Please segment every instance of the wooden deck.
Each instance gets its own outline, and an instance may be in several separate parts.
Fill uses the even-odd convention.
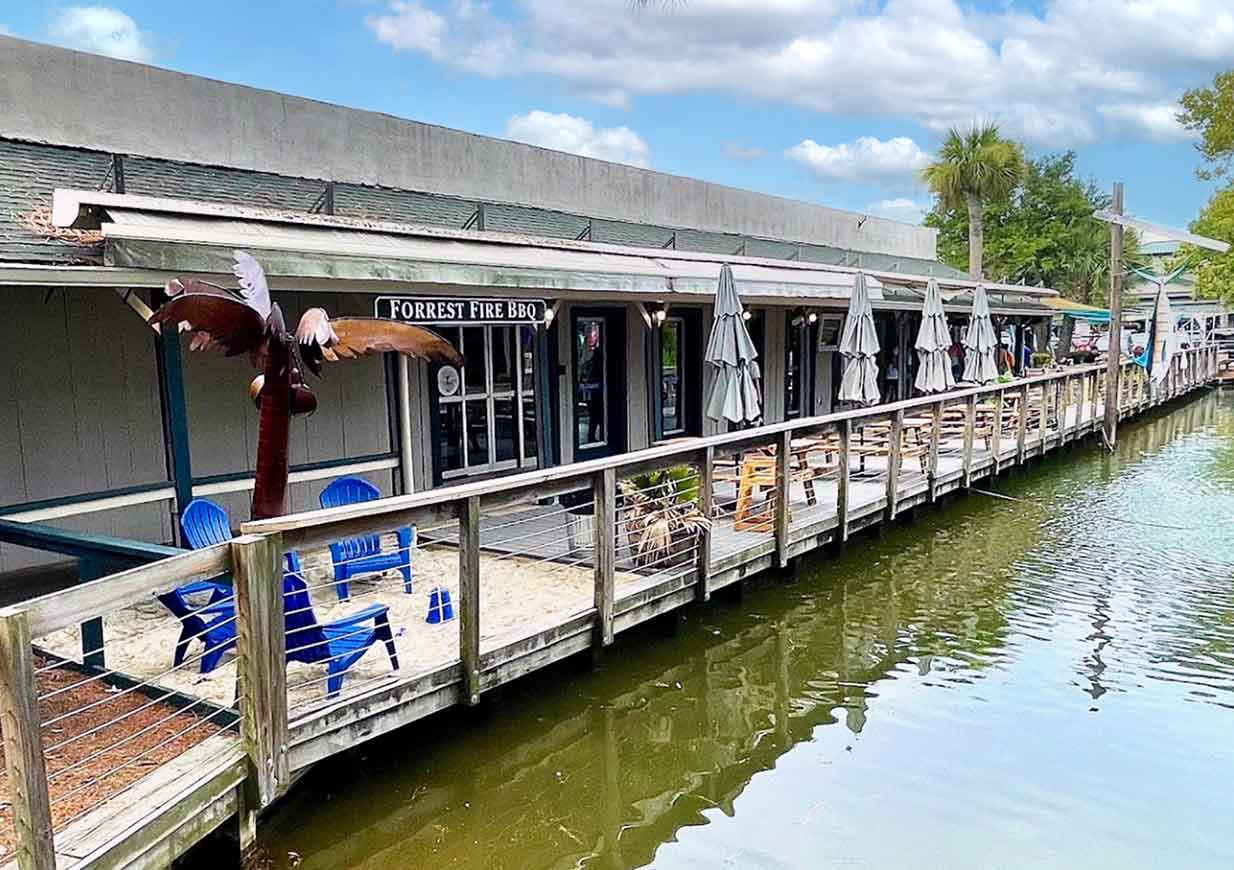
[[[299,773],[326,758],[452,705],[476,703],[485,692],[564,658],[611,644],[623,631],[836,541],[1099,431],[1104,414],[1102,369],[1080,366],[1064,373],[658,447],[632,454],[349,507],[248,524],[230,547],[178,556],[0,611],[0,676],[4,677],[3,713],[26,727],[4,729],[11,783],[22,792],[14,802],[22,868],[161,867],[217,826],[238,818],[243,842],[252,837],[258,811],[285,793]],[[233,574],[240,641],[225,682],[242,686],[239,731],[218,734],[43,841],[37,833],[46,815],[47,785],[41,775],[38,710],[23,701],[32,671],[14,650],[100,617],[117,638],[123,614],[148,603],[151,593],[222,573]],[[299,667],[284,667],[283,605],[278,595],[282,550],[301,551],[315,609],[324,620],[351,603],[336,601],[324,544],[359,533],[385,532],[409,523],[419,528],[415,590],[409,595],[396,575],[360,580],[352,591],[357,604],[387,604],[402,666],[394,672],[377,649],[349,671],[341,694],[332,698]],[[622,497],[616,482],[642,471],[684,464],[694,469],[714,525],[687,556],[641,566],[622,532]],[[780,463],[765,530],[735,528],[736,480],[721,473],[721,458],[783,448],[797,435],[838,437],[841,460],[834,470],[811,479],[813,494]],[[942,415],[945,408],[966,409],[968,423],[956,429],[932,425],[926,455],[904,458],[893,436],[886,455],[860,458],[850,448],[860,426],[879,422],[897,433],[907,415]],[[1206,385],[1213,374],[1213,356],[1198,349],[1159,389],[1149,390],[1128,371],[1119,416],[1129,417]],[[1013,395],[1038,413],[1004,421],[996,437],[981,437],[972,407]],[[423,614],[432,589],[450,590],[457,617],[434,626]],[[556,495],[590,489],[593,514],[580,521],[553,500]],[[162,665],[131,663],[124,672],[133,680],[158,682]],[[174,686],[180,695],[209,694],[200,682]],[[210,702],[226,706],[231,699],[215,695]]]

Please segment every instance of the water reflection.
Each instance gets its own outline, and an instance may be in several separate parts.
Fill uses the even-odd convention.
[[[1227,709],[1234,704],[1234,540],[1224,516],[1234,516],[1234,415],[1230,402],[1213,396],[1124,431],[1114,457],[1085,448],[999,486],[1025,501],[1011,503],[973,496],[878,539],[864,539],[839,558],[818,557],[805,580],[758,583],[738,605],[693,609],[672,638],[651,629],[625,641],[594,671],[563,668],[511,690],[485,715],[461,715],[387,737],[319,771],[271,819],[262,837],[272,856],[298,852],[305,868],[451,867],[528,868],[915,866],[1150,866],[1166,857],[1193,866],[1234,864],[1220,834],[1228,825],[1220,799],[1234,771]]]

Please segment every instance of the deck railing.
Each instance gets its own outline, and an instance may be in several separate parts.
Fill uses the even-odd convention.
[[[256,812],[287,791],[296,772],[348,747],[452,704],[478,704],[484,692],[570,654],[605,647],[630,627],[828,542],[843,542],[857,531],[1102,427],[1107,388],[1104,366],[1076,366],[1019,380],[657,446],[647,450],[416,494],[244,524],[241,536],[222,546],[175,556],[0,610],[0,700],[14,851],[20,868],[53,869],[57,854],[119,860],[133,854],[170,856],[235,812],[241,813],[242,840],[252,836]],[[181,638],[194,652],[168,669],[172,646],[150,646],[149,636],[176,637],[183,624],[161,613],[153,598],[196,580],[223,580],[231,589],[196,606],[202,615],[231,612],[235,631]],[[1206,345],[1177,353],[1165,378],[1151,384],[1133,364],[1121,368],[1119,414],[1129,415],[1202,385],[1216,374],[1216,352]],[[415,549],[414,576],[389,575],[342,590],[330,570],[349,553],[324,554],[329,543],[377,534],[384,550]],[[72,802],[57,782],[73,763],[89,768],[93,800],[60,814],[55,806]],[[75,631],[103,623],[106,666],[94,664]],[[178,678],[222,644],[235,651],[222,665],[187,680]],[[47,674],[72,673],[69,686],[49,684]],[[52,709],[50,692],[74,700],[67,708]],[[353,665],[349,656],[371,642],[375,648]],[[84,752],[68,757],[64,741],[81,742]],[[286,553],[299,554],[298,573],[289,572]],[[176,742],[196,730],[204,740]],[[97,699],[84,690],[105,685]]]

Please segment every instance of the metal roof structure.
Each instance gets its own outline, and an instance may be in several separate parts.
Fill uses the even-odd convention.
[[[738,254],[667,250],[485,230],[463,230],[289,210],[89,191],[55,190],[52,220],[58,229],[101,234],[105,265],[128,270],[153,269],[214,275],[229,275],[232,251],[241,247],[260,257],[275,286],[367,292],[388,289],[390,283],[473,292],[497,289],[518,294],[560,293],[605,298],[650,299],[712,296],[722,264],[730,264],[743,297],[773,303],[823,303],[848,299],[856,272],[868,275],[873,296],[888,308],[916,309],[929,276]],[[988,290],[1017,313],[1041,313],[1040,298],[1056,295],[1052,289],[984,283]],[[964,310],[964,298],[977,283],[967,278],[937,278],[954,310]]]
[[[939,262],[758,237],[593,218],[585,215],[406,190],[327,181],[36,143],[0,139],[0,262],[96,265],[102,262],[101,248],[53,231],[46,219],[54,188],[69,188],[179,199],[480,232],[488,231],[528,235],[547,239],[588,241],[632,247],[754,257],[947,277],[962,277],[962,272]]]

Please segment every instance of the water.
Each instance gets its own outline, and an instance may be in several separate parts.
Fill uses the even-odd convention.
[[[972,495],[877,538],[861,538],[841,558],[817,555],[796,583],[776,576],[748,586],[743,598],[691,609],[670,632],[661,624],[624,638],[596,669],[570,662],[508,690],[487,711],[465,711],[385,737],[318,770],[264,823],[263,845],[273,867],[332,868],[738,868],[1233,867],[1230,806],[1234,782],[1234,400],[1212,394],[1166,416],[1124,427],[1116,456],[1086,445],[995,486],[1023,502]]]

